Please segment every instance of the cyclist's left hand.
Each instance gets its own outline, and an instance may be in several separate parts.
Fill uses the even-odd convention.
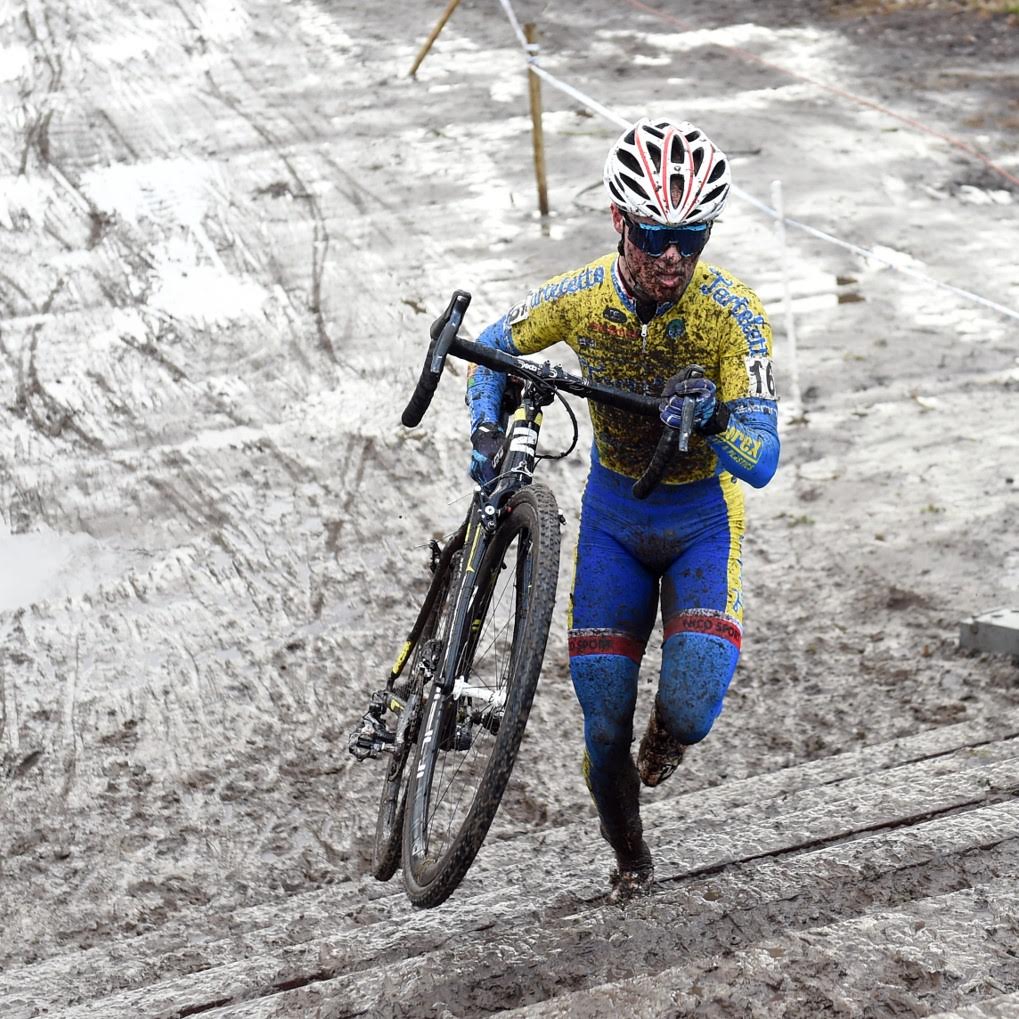
[[[473,480],[484,488],[491,484],[496,476],[494,461],[502,447],[504,439],[504,432],[494,423],[482,422],[471,436],[472,455],[469,473]]]
[[[699,430],[706,426],[713,418],[717,407],[716,386],[712,381],[704,377],[684,378],[678,375],[668,382],[663,395],[665,399],[661,405],[660,414],[661,419],[668,427],[680,428],[684,400],[689,399],[694,400],[694,427]]]

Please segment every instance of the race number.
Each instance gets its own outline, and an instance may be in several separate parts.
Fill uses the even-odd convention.
[[[530,298],[530,294],[523,301],[511,308],[507,314],[507,323],[511,326],[528,318],[531,305]]]
[[[766,399],[773,400],[777,399],[772,359],[764,357],[750,355],[745,358],[749,385],[749,395]]]

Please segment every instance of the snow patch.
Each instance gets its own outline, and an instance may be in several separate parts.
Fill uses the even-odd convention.
[[[27,47],[19,45],[0,47],[0,82],[16,81],[31,67],[32,57]]]
[[[263,287],[252,279],[233,276],[217,266],[168,264],[163,267],[159,284],[147,302],[150,307],[162,310],[176,318],[202,325],[214,325],[253,315],[259,312],[269,295]]]
[[[42,224],[52,193],[52,188],[49,182],[30,178],[26,175],[0,177],[0,226],[8,230],[17,229],[20,222],[26,218],[36,225]]]
[[[150,333],[140,312],[136,308],[113,309],[109,327],[98,331],[88,337],[88,346],[90,350],[97,352],[120,346],[124,335],[143,345],[150,337]]]
[[[195,19],[201,34],[209,41],[224,42],[249,35],[250,15],[242,8],[231,0],[205,0],[196,13]]]
[[[353,45],[353,39],[337,23],[335,18],[314,4],[303,2],[298,5],[297,10],[300,28],[303,32],[314,37],[322,46],[331,51],[350,49]]]
[[[162,311],[177,319],[200,325],[213,325],[258,314],[270,293],[252,278],[234,276],[216,257],[213,264],[202,264],[203,253],[208,258],[207,243],[199,230],[196,234],[183,235],[172,238],[153,253],[154,273],[153,289],[147,301],[149,307]]]
[[[144,217],[162,224],[170,222],[193,224],[201,220],[221,179],[215,164],[179,159],[166,159],[128,165],[116,164],[88,171],[81,179],[81,188],[100,210],[116,215],[135,225]]]
[[[266,437],[266,430],[245,426],[237,426],[232,428],[215,430],[205,430],[200,432],[192,439],[180,445],[180,450],[187,451],[194,449],[199,449],[208,451],[231,448],[240,448],[248,444],[256,443]]]
[[[896,268],[903,267],[918,270],[925,269],[925,263],[909,254],[884,245],[875,244],[870,246],[869,251],[874,257],[866,257],[865,260],[868,268],[877,269]]]
[[[971,185],[963,184],[958,189],[958,197],[960,201],[970,204],[979,205],[1007,205],[1012,203],[1012,195],[1007,189],[986,189]]]
[[[137,60],[146,60],[159,51],[162,41],[154,35],[144,32],[137,31],[127,34],[103,39],[92,44],[89,48],[89,57],[96,65],[108,67],[125,65]]]
[[[120,560],[110,549],[104,547],[90,536],[80,533],[60,533],[44,527],[30,533],[12,534],[0,523],[0,612],[11,611],[44,601],[52,601],[83,594],[95,588],[101,580],[119,572]]]

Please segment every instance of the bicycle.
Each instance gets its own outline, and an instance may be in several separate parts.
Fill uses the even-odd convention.
[[[431,586],[382,689],[374,692],[360,726],[349,735],[348,748],[358,759],[389,757],[379,803],[371,870],[377,880],[390,880],[402,862],[404,886],[412,904],[424,908],[440,905],[456,889],[475,858],[495,816],[518,751],[539,678],[556,595],[562,518],[552,491],[532,478],[540,460],[567,457],[576,446],[579,430],[575,414],[561,392],[599,401],[646,417],[659,415],[659,397],[623,391],[582,379],[547,361],[539,364],[460,338],[457,334],[472,295],[458,290],[430,330],[430,344],[414,393],[401,418],[404,426],[415,427],[427,411],[449,354],[506,373],[511,380],[502,407],[503,447],[495,460],[496,479],[484,489],[477,487],[463,523],[444,545],[430,541]],[[692,424],[692,401],[682,429],[666,428],[645,474],[634,485],[634,495],[643,499],[654,487],[676,449],[686,449]],[[573,442],[557,456],[537,452],[543,409],[558,398],[573,424]]]

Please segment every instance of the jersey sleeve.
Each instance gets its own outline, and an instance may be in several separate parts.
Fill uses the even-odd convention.
[[[742,293],[713,295],[726,314],[720,372],[719,397],[731,411],[728,426],[723,432],[708,437],[708,443],[718,458],[720,467],[756,488],[765,486],[777,470],[780,448],[777,424],[777,399],[772,356],[773,346],[771,327],[760,301],[752,291],[745,289]]]
[[[515,355],[531,354],[546,348],[561,340],[574,343],[569,317],[570,296],[590,287],[604,278],[604,269],[599,273],[587,268],[555,277],[529,293],[525,299],[511,309],[507,314],[484,330],[477,339],[478,343]],[[505,374],[479,365],[472,365],[469,370],[466,399],[470,412],[472,434],[481,423],[498,423],[506,379]]]
[[[466,402],[470,412],[470,423],[471,435],[483,423],[495,424],[499,423],[499,413],[506,382],[506,374],[475,364],[470,364],[467,375]],[[507,314],[488,327],[476,338],[479,344],[514,355],[521,353],[514,345]]]

